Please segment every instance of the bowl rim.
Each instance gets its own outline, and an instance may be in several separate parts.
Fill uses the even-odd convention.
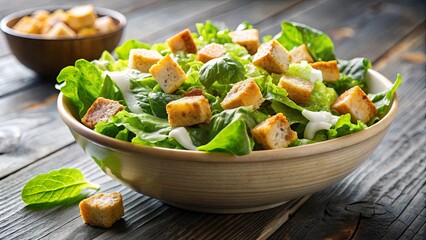
[[[102,38],[106,36],[112,35],[123,30],[123,29],[127,24],[127,20],[125,16],[120,12],[112,9],[102,7],[98,7],[94,6],[97,15],[105,16],[109,16],[118,21],[117,28],[112,31],[104,33],[97,33],[92,35],[84,36],[69,37],[49,38],[43,36],[39,34],[33,34],[21,33],[15,30],[8,26],[9,22],[23,17],[28,16],[35,11],[43,9],[43,10],[52,11],[59,9],[67,10],[77,5],[53,5],[48,7],[44,7],[30,8],[17,11],[9,14],[2,18],[0,22],[0,29],[6,34],[13,36],[29,39],[47,41],[59,41],[82,40],[91,39]]]
[[[58,95],[57,106],[59,115],[72,132],[76,133],[98,145],[124,153],[131,153],[144,154],[146,157],[153,156],[153,160],[157,157],[168,158],[172,157],[173,160],[205,162],[229,162],[249,162],[264,162],[296,158],[329,152],[339,149],[347,148],[362,142],[388,128],[397,114],[398,102],[397,95],[395,94],[391,108],[384,118],[375,124],[361,131],[357,132],[341,137],[321,142],[288,148],[268,150],[256,150],[247,155],[237,156],[228,153],[195,151],[147,146],[138,145],[106,136],[86,127],[72,115],[71,111],[66,106],[64,101],[71,101],[64,96],[62,92]],[[383,75],[373,69],[369,69],[368,73],[383,83],[387,89],[391,87],[393,83]],[[271,157],[271,154],[278,157]]]

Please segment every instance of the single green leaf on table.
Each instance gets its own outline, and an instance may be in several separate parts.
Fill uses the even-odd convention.
[[[88,182],[83,175],[78,169],[70,168],[63,168],[65,169],[54,170],[46,174],[40,174],[28,181],[21,192],[21,197],[24,202],[29,205],[36,205],[48,207],[59,205],[69,204],[71,200],[79,200],[86,196],[81,192],[86,189],[93,189],[97,190],[100,188],[98,185]]]

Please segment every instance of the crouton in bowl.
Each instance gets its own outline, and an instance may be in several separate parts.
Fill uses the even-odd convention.
[[[102,135],[86,127],[79,121],[78,112],[70,100],[61,93],[58,99],[58,109],[60,115],[81,147],[91,156],[104,172],[122,184],[138,192],[160,200],[171,205],[190,210],[217,213],[240,213],[257,211],[274,207],[292,199],[308,195],[322,190],[339,181],[352,172],[365,161],[381,142],[396,115],[398,103],[396,97],[388,114],[377,123],[361,131],[331,140],[297,147],[269,150],[254,151],[247,155],[239,156],[223,153],[211,153],[196,151],[170,149],[137,145]],[[370,69],[365,76],[371,93],[381,92],[391,87],[392,83],[380,73]]]
[[[40,9],[29,9],[16,12],[8,15],[1,20],[1,29],[5,35],[9,46],[12,52],[19,61],[28,68],[41,75],[55,76],[59,73],[61,69],[69,65],[73,65],[76,60],[82,58],[90,60],[98,59],[104,50],[111,51],[117,46],[120,41],[123,31],[126,25],[126,20],[125,16],[114,10],[86,5],[81,6],[65,6],[51,7]],[[49,24],[40,24],[48,21]]]

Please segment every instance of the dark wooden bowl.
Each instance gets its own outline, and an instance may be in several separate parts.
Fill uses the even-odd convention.
[[[58,74],[62,68],[74,64],[76,60],[83,58],[90,61],[99,58],[104,50],[113,51],[120,41],[124,29],[126,25],[126,19],[124,15],[116,11],[110,9],[95,7],[98,16],[109,16],[113,18],[117,25],[117,27],[114,31],[106,33],[100,33],[90,36],[70,38],[60,38],[56,39],[46,38],[40,35],[20,33],[11,28],[24,16],[28,16],[37,9],[29,9],[10,14],[2,19],[0,24],[2,30],[6,36],[7,41],[12,52],[21,63],[32,70],[41,75],[53,76]],[[60,8],[65,10],[70,7],[58,7],[54,8],[45,8],[51,11]]]

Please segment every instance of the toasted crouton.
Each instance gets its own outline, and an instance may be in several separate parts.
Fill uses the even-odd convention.
[[[81,6],[77,6],[70,9],[67,13],[68,13],[68,18],[67,16],[66,22],[73,30],[78,31],[81,29],[85,28],[89,28],[94,26],[95,20],[97,18],[95,8],[91,5],[83,5]]]
[[[253,57],[253,64],[263,68],[270,73],[274,73],[281,74],[287,71],[288,68],[291,61],[291,55],[280,43],[275,40],[270,41],[265,43],[260,46],[257,52]]]
[[[314,84],[308,80],[298,77],[286,75],[283,75],[280,79],[278,85],[286,90],[290,99],[299,104],[306,104],[309,102],[311,94],[313,90],[314,86]]]
[[[98,122],[103,121],[108,121],[110,117],[114,116],[116,114],[120,111],[126,108],[117,101],[112,100],[103,98],[104,97],[100,97],[95,100],[95,101],[91,106],[83,117],[81,121],[82,121],[82,123],[88,127],[93,129]]]
[[[25,16],[19,20],[13,27],[13,29],[19,32],[24,33],[37,34],[41,32],[42,26],[38,20],[27,16]]]
[[[222,45],[214,43],[212,43],[205,46],[199,51],[198,52],[196,60],[205,63],[213,59],[218,58],[225,54],[226,52],[225,48]]]
[[[251,134],[254,140],[258,143],[262,145],[264,149],[271,149],[286,148],[292,142],[297,139],[297,133],[291,129],[289,124],[286,118],[282,113],[279,113],[267,119],[256,126],[251,130]]]
[[[355,121],[360,120],[366,124],[372,117],[376,115],[377,109],[373,102],[372,102],[361,88],[357,86],[354,86],[339,96],[332,105],[331,108],[335,110],[341,114],[345,114],[350,113],[351,115],[351,120],[355,122]]]
[[[301,44],[300,46],[294,48],[290,51],[290,55],[292,56],[291,62],[294,63],[299,63],[302,61],[306,61],[309,63],[314,62],[314,60],[310,54],[308,49],[306,45],[305,44]]]
[[[116,25],[114,21],[111,17],[107,16],[103,16],[103,17],[96,18],[94,24],[94,28],[98,30],[100,32],[109,32],[113,31],[116,27]]]
[[[161,59],[149,69],[149,71],[165,93],[172,93],[177,90],[182,83],[186,80],[186,74],[170,55],[167,55]]]
[[[256,53],[260,44],[259,43],[259,33],[257,29],[249,29],[245,30],[241,30],[239,31],[230,32],[229,35],[233,41],[234,42],[246,48],[248,52],[248,53],[252,55]]]
[[[185,97],[170,102],[166,105],[166,109],[168,116],[168,121],[170,126],[174,127],[178,127],[191,126],[197,124],[208,122],[210,121],[212,115],[209,103],[205,97],[201,95],[202,96],[195,96]]]
[[[65,24],[61,22],[57,22],[46,34],[46,36],[54,38],[57,37],[75,37],[76,35],[76,33],[70,28]]]
[[[117,220],[121,219],[124,215],[124,208],[121,194],[117,192],[110,193],[100,193],[90,197],[81,201],[79,205],[80,211],[81,216],[84,222],[89,225],[94,226],[106,228],[110,228]]]
[[[231,109],[236,108],[242,106],[252,106],[256,109],[260,107],[260,106],[265,100],[262,95],[260,89],[253,79],[246,79],[248,80],[241,81],[235,84],[227,94],[223,101],[221,102],[221,106],[225,109]]]
[[[130,50],[128,66],[130,68],[138,70],[142,72],[149,72],[149,69],[155,64],[163,57],[161,54],[154,50],[140,49],[133,49],[131,50]]]
[[[331,60],[333,61],[329,61],[325,62],[325,61],[310,63],[311,66],[316,69],[321,71],[323,76],[323,80],[325,81],[332,82],[336,81],[340,79],[340,74],[336,60]]]
[[[197,46],[196,46],[193,38],[189,29],[186,29],[167,39],[166,41],[170,48],[172,52],[183,51],[187,52],[188,53],[197,53]]]
[[[82,28],[84,29],[80,29],[77,33],[78,36],[88,36],[96,34],[98,32],[97,29],[93,28]]]

